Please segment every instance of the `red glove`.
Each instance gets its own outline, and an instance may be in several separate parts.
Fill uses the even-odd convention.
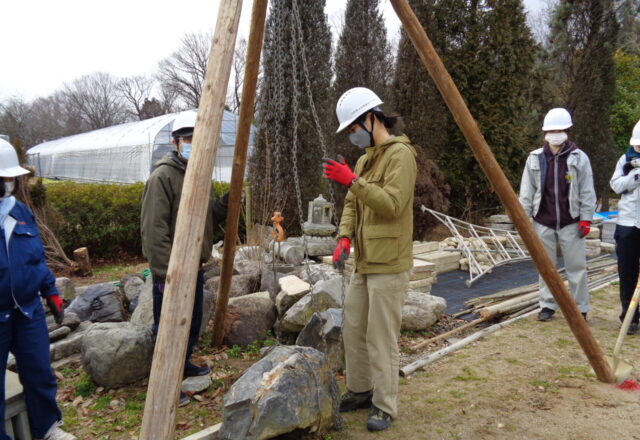
[[[350,186],[353,181],[357,176],[352,172],[350,168],[347,164],[345,159],[343,157],[339,163],[331,159],[326,158],[323,159],[324,163],[324,177],[331,179],[340,184],[346,186]]]
[[[54,319],[57,324],[61,324],[64,319],[64,311],[63,302],[59,295],[55,294],[47,297],[46,298],[47,303],[53,315]]]
[[[578,227],[579,234],[580,238],[584,238],[585,237],[589,234],[591,222],[587,221],[580,221]]]
[[[334,251],[332,260],[334,268],[340,270],[344,270],[345,265],[345,261],[348,257],[350,253],[350,238],[343,237],[338,239],[337,245]]]

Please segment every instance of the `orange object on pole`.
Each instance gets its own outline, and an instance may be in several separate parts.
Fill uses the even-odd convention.
[[[571,330],[585,353],[599,380],[608,383],[614,383],[614,377],[601,349],[591,332],[534,230],[533,226],[521,205],[512,187],[494,156],[456,86],[430,41],[424,29],[406,0],[391,0],[392,5],[401,22],[404,29],[412,42],[468,143],[473,153],[508,212],[510,217],[528,249],[537,269],[549,288],[563,313]]]
[[[244,180],[250,132],[258,78],[260,57],[261,52],[268,4],[268,0],[254,0],[253,4],[249,39],[247,49],[246,63],[236,140],[235,146],[228,208],[219,288],[216,303],[212,341],[214,346],[218,346],[222,344],[225,332],[224,325],[227,310],[233,270],[242,192]]]
[[[282,217],[280,212],[275,211],[271,219],[273,223],[273,227],[272,234],[274,238],[275,242],[280,242],[284,241],[285,237],[284,229],[281,225],[281,222],[284,221],[284,217]]]
[[[197,273],[199,267],[209,196],[212,187],[211,178],[219,141],[219,136],[242,4],[242,0],[221,0],[204,83],[193,140],[193,148],[186,171],[176,225],[176,230],[169,263],[159,326],[139,440],[173,440],[175,436],[175,421],[187,347],[187,341],[193,310]]]

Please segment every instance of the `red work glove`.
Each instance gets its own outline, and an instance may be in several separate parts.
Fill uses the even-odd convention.
[[[584,238],[585,237],[589,234],[591,222],[587,221],[580,221],[578,227],[579,234],[580,238]]]
[[[59,295],[54,294],[47,297],[46,298],[47,303],[53,315],[54,319],[57,324],[61,324],[64,319],[64,309],[63,302]]]
[[[352,172],[350,168],[347,164],[345,159],[343,157],[339,163],[331,159],[326,158],[323,159],[324,163],[324,177],[331,179],[340,184],[346,186],[350,186],[353,181],[357,176]]]
[[[334,268],[338,270],[344,270],[345,265],[345,261],[348,257],[350,253],[350,238],[343,237],[338,239],[337,245],[334,251],[332,260]]]

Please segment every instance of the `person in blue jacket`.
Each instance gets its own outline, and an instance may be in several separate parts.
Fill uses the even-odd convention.
[[[64,315],[62,301],[55,286],[55,278],[46,265],[44,251],[34,217],[30,210],[13,196],[17,185],[16,177],[30,172],[20,166],[15,149],[8,142],[0,140],[0,242],[0,413],[5,414],[5,379],[7,359],[10,351],[14,355],[20,381],[23,387],[30,428],[34,439],[55,440],[76,440],[74,436],[60,429],[62,416],[56,402],[57,383],[50,364],[48,331],[41,297],[45,298],[57,323],[61,323]],[[11,439],[6,433],[4,423],[0,423],[0,440]]]

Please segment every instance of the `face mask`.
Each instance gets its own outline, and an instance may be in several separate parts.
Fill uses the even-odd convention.
[[[371,144],[370,135],[363,128],[353,133],[349,134],[349,139],[352,144],[358,147],[363,149],[369,147]]]
[[[15,181],[11,181],[9,182],[4,182],[3,189],[4,189],[4,193],[3,194],[0,198],[0,200],[2,200],[10,196],[13,192],[15,188]]]
[[[184,143],[183,141],[182,146],[182,150],[181,155],[185,160],[189,160],[190,153],[191,149],[191,144],[189,143]]]
[[[566,133],[562,132],[563,133],[548,133],[545,135],[545,139],[550,145],[557,146],[563,145],[565,141],[566,141],[568,137]]]

